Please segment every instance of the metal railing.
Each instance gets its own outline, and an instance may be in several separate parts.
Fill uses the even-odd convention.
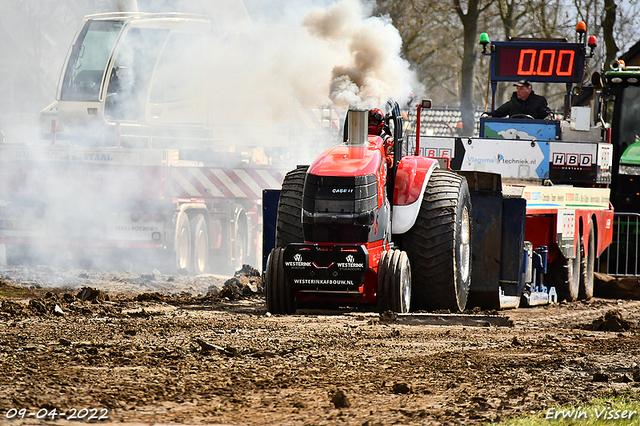
[[[636,213],[619,213],[614,213],[613,230],[613,237],[611,245],[602,253],[597,264],[599,271],[612,276],[640,276],[639,254],[638,249],[640,241],[640,214]]]

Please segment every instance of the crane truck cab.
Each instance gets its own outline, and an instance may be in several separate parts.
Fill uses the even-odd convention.
[[[226,54],[227,46],[236,46],[245,35],[220,31],[204,16],[177,13],[155,14],[133,13],[110,13],[87,16],[70,49],[58,85],[55,102],[41,112],[41,137],[57,144],[75,144],[83,146],[115,146],[129,148],[189,148],[207,146],[218,152],[233,151],[233,140],[243,139],[242,146],[266,144],[270,145],[287,146],[288,138],[283,126],[275,126],[260,114],[253,115],[251,124],[244,122],[239,114],[229,114],[229,111],[239,111],[243,100],[248,98],[241,88],[229,83],[231,69],[237,75],[248,72],[246,65],[230,63],[234,60],[242,61],[241,55],[230,56]]]

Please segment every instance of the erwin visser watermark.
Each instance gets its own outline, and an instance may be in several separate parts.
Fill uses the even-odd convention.
[[[599,420],[610,420],[631,419],[638,416],[638,412],[634,410],[626,410],[607,407],[601,408],[582,409],[582,407],[577,407],[579,408],[562,410],[555,408],[548,408],[546,414],[545,419],[571,419],[575,420],[584,419],[595,418]]]

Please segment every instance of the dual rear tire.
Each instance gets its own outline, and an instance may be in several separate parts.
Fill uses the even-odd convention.
[[[176,223],[175,244],[175,268],[178,273],[186,275],[194,275],[207,273],[209,271],[210,253],[209,230],[204,215],[198,213],[190,219],[186,211],[179,213]]]
[[[283,257],[284,247],[292,243],[300,243],[304,241],[301,217],[304,182],[308,166],[300,166],[287,173],[283,181],[278,206],[276,225],[276,246],[268,256],[265,273],[265,282],[266,304],[267,311],[273,314],[292,314],[298,309],[293,289],[285,282]]]
[[[579,247],[575,250],[576,256],[572,259],[566,259],[561,262],[549,264],[545,282],[550,286],[555,286],[558,296],[559,301],[573,302],[579,299],[590,300],[593,296],[595,256],[595,232],[594,221],[590,220],[589,233],[586,239],[587,247],[582,243],[583,239],[579,238]]]
[[[595,227],[593,219],[590,221],[589,234],[587,238],[587,246],[582,245],[581,279],[581,284],[578,297],[581,299],[589,300],[593,297],[594,289],[594,275],[596,251],[595,231]]]
[[[273,314],[294,314],[297,308],[294,294],[284,276],[284,259],[283,261],[284,248],[280,247],[275,247],[269,255],[266,266],[265,277],[266,309]]]

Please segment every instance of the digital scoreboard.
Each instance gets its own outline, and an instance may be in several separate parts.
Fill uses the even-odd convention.
[[[535,82],[575,83],[580,82],[584,71],[585,51],[585,46],[579,43],[529,41],[513,41],[509,42],[492,42],[491,81],[516,81],[526,79]]]

